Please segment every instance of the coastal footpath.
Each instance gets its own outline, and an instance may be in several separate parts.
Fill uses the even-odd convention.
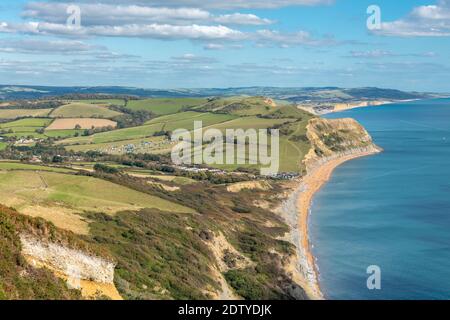
[[[312,145],[310,151],[303,161],[308,173],[291,186],[291,192],[279,209],[279,212],[289,226],[291,230],[287,237],[289,241],[296,246],[296,259],[290,270],[295,281],[302,286],[310,299],[317,300],[324,299],[318,280],[319,276],[314,257],[311,250],[312,246],[309,238],[308,225],[311,204],[314,196],[330,178],[335,168],[350,160],[379,153],[383,150],[375,145],[367,131],[353,119],[345,119],[329,120],[317,118],[311,120],[307,128],[307,135]]]

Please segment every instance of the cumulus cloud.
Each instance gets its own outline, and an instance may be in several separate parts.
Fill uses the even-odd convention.
[[[394,52],[384,50],[376,49],[377,50],[361,51],[351,51],[349,56],[346,57],[357,58],[365,58],[374,59],[388,57],[421,57],[425,58],[430,57],[435,57],[438,55],[434,52],[412,53],[401,54],[397,53],[392,53]]]
[[[310,33],[305,31],[301,31],[290,33],[282,33],[278,31],[270,30],[267,29],[263,30],[258,30],[253,36],[255,41],[261,46],[279,46],[285,48],[296,46],[325,46],[336,45],[338,42],[331,38],[315,39]]]
[[[217,23],[227,25],[263,25],[272,24],[273,21],[250,14],[235,13],[222,15],[215,15],[209,12],[199,8],[180,8],[152,7],[133,5],[118,5],[94,3],[80,5],[82,24],[86,26],[95,26],[102,25],[115,26],[135,24],[165,23],[178,25],[183,24],[199,23],[203,24],[210,23]],[[22,16],[26,18],[38,19],[45,22],[61,24],[66,22],[68,15],[66,11],[70,4],[64,3],[55,4],[53,3],[38,2],[27,4]]]
[[[205,64],[218,63],[218,60],[214,58],[209,57],[199,56],[192,54],[188,53],[181,56],[177,56],[170,58],[174,61],[182,63],[188,63]]]
[[[107,49],[100,46],[87,44],[83,42],[79,41],[55,40],[42,40],[32,39],[10,40],[1,39],[0,42],[0,52],[13,53],[27,53],[34,54],[38,53],[51,54],[82,54],[94,51],[103,51]]]
[[[434,5],[427,5],[416,7],[404,18],[399,20],[388,22],[383,22],[380,30],[374,30],[375,34],[390,36],[415,37],[445,37],[450,36],[450,0],[440,0]]]
[[[317,39],[307,32],[302,31],[286,33],[267,29],[258,29],[259,26],[274,24],[272,20],[260,17],[254,14],[234,12],[216,14],[203,9],[198,1],[168,1],[164,7],[153,6],[160,2],[148,1],[139,1],[134,4],[126,4],[122,1],[106,1],[109,3],[81,3],[81,25],[77,27],[67,24],[67,11],[69,4],[65,2],[36,2],[27,4],[21,16],[31,21],[17,23],[0,22],[0,33],[18,33],[22,34],[59,36],[80,38],[87,37],[130,37],[169,40],[189,40],[207,43],[204,48],[208,50],[237,49],[246,44],[255,44],[260,47],[275,46],[286,48],[297,46],[323,46],[337,44],[332,38]],[[297,4],[310,5],[331,2],[318,0],[310,1],[280,1],[286,4]],[[185,5],[198,4],[200,7],[168,7],[169,4]],[[245,2],[238,1],[230,1],[238,7]],[[250,26],[253,28],[240,29],[239,26]],[[256,5],[256,2],[246,1],[245,3]],[[261,1],[260,5],[264,6],[265,1]],[[209,2],[219,3],[215,1],[204,1]]]
[[[201,8],[218,9],[250,9],[255,8],[262,9],[266,8],[268,9],[295,6],[311,6],[326,5],[334,3],[336,0],[209,0],[205,1],[195,0],[129,0],[128,3],[140,5],[165,6],[176,7],[180,7],[180,6]],[[124,0],[103,0],[102,3],[120,4],[124,2]],[[76,2],[93,2],[90,0],[79,0]],[[59,0],[54,0],[54,2],[59,2]]]
[[[240,40],[245,38],[245,34],[239,31],[223,26],[188,25],[184,26],[161,24],[140,25],[136,24],[119,26],[87,26],[75,27],[64,24],[51,23],[43,22],[39,23],[35,22],[16,24],[0,23],[0,32],[9,33],[19,33],[49,35],[84,36],[126,37],[135,37],[161,39],[170,39],[175,40],[179,39],[202,40],[211,40],[215,39],[230,40]]]

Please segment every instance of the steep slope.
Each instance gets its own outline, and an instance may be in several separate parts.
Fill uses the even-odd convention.
[[[382,150],[374,144],[372,139],[368,132],[354,119],[340,119],[330,120],[319,118],[312,118],[307,127],[307,136],[312,145],[312,148],[303,161],[308,171],[312,170],[315,167],[332,159],[355,153],[378,152]]]
[[[26,217],[9,208],[0,205],[0,299],[21,299],[42,300],[55,299],[60,300],[90,298],[104,298],[121,299],[113,284],[115,264],[106,252],[97,246],[89,245],[80,238],[71,233],[60,230],[44,220]]]
[[[72,290],[68,289],[65,282],[55,277],[53,273],[46,269],[38,269],[31,266],[26,260],[21,252],[22,248],[20,238],[20,233],[25,232],[38,234],[53,238],[58,236],[53,228],[41,220],[30,219],[19,215],[14,211],[0,205],[0,299],[80,299],[82,294],[77,290]]]

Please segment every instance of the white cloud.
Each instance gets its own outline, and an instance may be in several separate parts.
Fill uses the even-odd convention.
[[[271,30],[258,30],[254,36],[254,38],[259,46],[279,46],[285,48],[296,46],[326,46],[338,44],[335,40],[331,38],[319,39],[314,38],[309,32],[304,31],[300,31],[292,33],[282,33],[277,31]]]
[[[83,54],[98,50],[102,51],[107,49],[96,45],[92,45],[79,41],[55,40],[46,41],[48,40],[27,39],[17,40],[4,40],[3,38],[0,42],[0,52],[15,53],[29,53],[34,54],[38,53],[51,54],[64,54],[68,53],[75,54]]]
[[[205,64],[218,63],[218,60],[214,58],[201,56],[194,55],[194,54],[187,53],[181,56],[177,56],[170,58],[174,61],[181,63],[186,63]]]
[[[356,58],[370,58],[372,59],[388,57],[415,57],[430,58],[435,57],[438,55],[434,52],[412,53],[406,53],[402,54],[398,53],[394,53],[390,51],[375,49],[376,50],[364,51],[351,51],[349,56],[347,57]]]
[[[64,24],[48,23],[40,23],[30,22],[21,24],[12,24],[4,23],[0,24],[0,32],[9,33],[19,33],[49,35],[84,36],[126,37],[134,37],[164,39],[175,39],[208,40],[218,39],[229,40],[240,40],[245,37],[244,33],[224,26],[213,26],[195,25],[182,26],[163,24],[137,25],[137,24],[118,26],[92,26],[86,27],[82,26],[79,28],[68,26]]]
[[[276,22],[250,13],[237,13],[215,14],[201,8],[185,7],[163,7],[147,6],[154,1],[146,1],[138,2],[141,6],[130,4],[123,5],[123,1],[109,1],[108,4],[94,3],[83,3],[81,9],[81,27],[75,27],[66,25],[68,3],[50,3],[38,2],[28,4],[22,16],[33,21],[18,23],[0,22],[0,33],[16,33],[34,35],[45,35],[81,38],[86,37],[130,37],[169,40],[186,40],[199,41],[207,43],[204,48],[208,50],[233,49],[242,48],[244,44],[255,44],[261,47],[268,47],[275,46],[286,48],[297,46],[329,46],[337,43],[333,38],[327,38],[317,39],[305,31],[292,32],[288,33],[266,29],[257,30],[253,28],[242,30],[237,27],[243,25],[254,26],[268,25]],[[286,5],[297,4],[310,5],[331,2],[322,0],[306,1],[282,1]],[[194,4],[202,5],[198,1],[170,1],[166,4]],[[230,1],[235,5],[244,5],[243,1]],[[269,4],[261,0],[260,5],[264,6]],[[256,5],[255,1],[250,1],[245,3]]]
[[[430,5],[415,7],[406,17],[402,19],[390,22],[383,22],[380,30],[375,30],[374,33],[376,34],[388,36],[415,37],[442,37],[450,36],[450,0],[439,0],[436,5]]]
[[[205,0],[131,0],[126,2],[129,3],[143,5],[179,7],[181,6],[214,9],[244,9],[259,8],[257,9],[266,8],[277,8],[293,6],[311,6],[326,5],[334,3],[336,0]],[[118,4],[123,4],[125,0],[102,0],[103,3]],[[90,0],[79,0],[76,2],[93,2]]]
[[[132,5],[115,5],[109,4],[91,3],[91,4],[80,4],[82,24],[86,26],[96,26],[103,25],[116,26],[134,24],[164,23],[178,25],[197,23],[205,24],[208,23],[217,23],[227,25],[263,25],[272,24],[273,21],[259,17],[253,14],[245,14],[237,13],[221,15],[215,15],[202,9],[196,8],[180,8],[152,7]],[[26,18],[38,19],[45,22],[61,24],[66,22],[68,15],[66,11],[70,4],[66,3],[55,4],[51,3],[38,2],[36,3],[31,3],[26,6],[22,16]]]

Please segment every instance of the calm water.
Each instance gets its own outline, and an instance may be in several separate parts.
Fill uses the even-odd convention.
[[[377,144],[386,150],[383,154],[351,161],[338,168],[330,181],[315,197],[310,221],[311,237],[320,272],[320,284],[327,299],[450,299],[450,100],[433,100],[386,106],[369,109],[357,109],[333,115],[328,118],[353,117],[368,129]],[[366,284],[367,277],[366,270],[369,265],[378,265],[382,271],[382,289],[378,291],[368,291]]]

